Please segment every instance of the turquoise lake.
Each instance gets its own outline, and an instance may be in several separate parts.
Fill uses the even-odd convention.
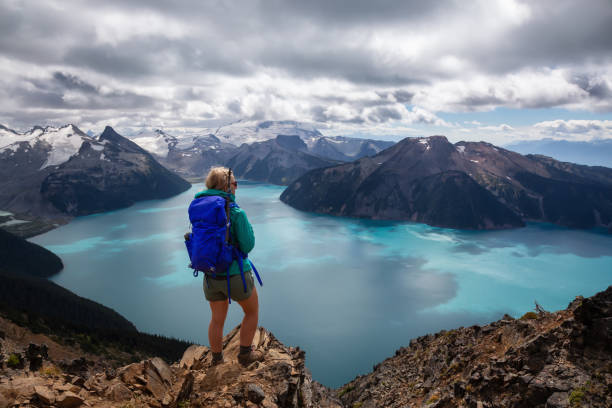
[[[565,308],[576,295],[591,296],[612,284],[612,235],[599,231],[572,230],[544,224],[532,224],[522,229],[487,232],[469,232],[431,227],[421,224],[339,218],[299,212],[279,201],[283,187],[242,181],[237,192],[237,202],[246,212],[255,230],[256,246],[250,256],[262,276],[264,287],[258,287],[260,298],[260,323],[287,345],[299,346],[306,351],[306,362],[315,380],[334,388],[367,371],[415,337],[440,330],[486,323],[499,318],[505,313],[518,317],[534,308],[534,300],[549,311]],[[210,312],[202,290],[202,278],[193,278],[182,236],[188,229],[187,208],[193,196],[203,185],[194,185],[191,190],[169,199],[141,202],[129,208],[75,219],[69,224],[31,239],[59,255],[66,268],[51,280],[81,296],[94,300],[112,308],[134,323],[140,331],[161,334],[207,345],[207,329]],[[242,315],[239,305],[232,303],[225,328],[226,333],[241,321]]]

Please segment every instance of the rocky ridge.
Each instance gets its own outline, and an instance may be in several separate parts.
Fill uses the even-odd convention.
[[[358,377],[337,390],[330,390],[314,381],[305,367],[305,353],[298,348],[284,346],[268,331],[259,327],[253,345],[264,352],[265,360],[243,368],[236,360],[239,347],[239,326],[226,335],[223,342],[225,362],[211,367],[211,354],[208,347],[193,345],[186,349],[180,361],[168,364],[159,358],[152,358],[115,368],[109,360],[88,356],[78,358],[73,349],[58,345],[50,339],[36,338],[38,343],[22,342],[33,338],[23,335],[23,329],[10,329],[0,325],[0,340],[3,368],[0,378],[0,407],[33,406],[76,407],[80,406],[103,407],[335,407],[367,408],[378,407],[483,407],[608,407],[612,405],[612,286],[590,298],[577,297],[565,310],[549,313],[536,306],[536,312],[529,312],[519,319],[507,316],[488,325],[454,329],[413,339],[408,346],[397,350],[394,356],[375,366],[372,373]]]
[[[529,312],[517,321],[509,316],[485,326],[475,326],[440,332],[412,340],[409,345],[398,350],[394,356],[375,366],[372,373],[359,377],[342,387],[338,394],[345,406],[365,408],[378,407],[468,407],[472,408],[501,407],[612,407],[612,287],[590,298],[577,297],[565,310],[549,313],[536,306],[536,312]]]
[[[180,361],[170,365],[159,358],[152,358],[115,369],[98,361],[83,359],[54,361],[47,345],[30,344],[23,351],[15,350],[12,342],[5,337],[2,341],[4,353],[14,356],[13,361],[0,377],[0,407],[33,406],[74,407],[84,406],[95,407],[307,407],[341,407],[339,401],[323,386],[313,381],[304,365],[305,353],[298,348],[283,346],[271,333],[260,327],[255,335],[254,346],[265,352],[265,362],[256,362],[247,367],[241,366],[236,360],[239,349],[239,326],[225,337],[223,342],[225,363],[211,367],[211,354],[207,347],[194,345],[188,348]],[[53,356],[62,355],[53,344]]]
[[[375,154],[395,143],[387,141],[336,136],[324,136],[312,124],[290,121],[240,121],[214,129],[209,129],[200,134],[171,135],[159,129],[141,132],[132,136],[131,139],[156,157],[164,166],[186,177],[197,178],[203,177],[211,166],[239,166],[242,170],[240,176],[253,181],[263,181],[278,184],[287,184],[310,169],[353,160],[366,156]],[[274,143],[280,138],[296,138],[300,143],[283,144]]]
[[[527,221],[549,222],[574,228],[612,227],[612,168],[592,167],[557,161],[549,157],[533,155],[526,156],[482,142],[460,142],[452,145],[444,136],[432,136],[425,138],[407,138],[374,156],[363,158],[353,162],[310,171],[288,186],[281,196],[282,201],[300,210],[343,216],[416,221],[434,226],[464,229],[494,229],[520,227]]]
[[[313,169],[330,166],[339,162],[323,158],[308,153],[307,144],[298,135],[279,135],[275,138],[267,141],[253,143],[249,145],[244,144],[236,150],[234,155],[224,164],[232,168],[237,177],[244,178],[250,180],[269,182],[274,184],[287,185],[308,171]]]

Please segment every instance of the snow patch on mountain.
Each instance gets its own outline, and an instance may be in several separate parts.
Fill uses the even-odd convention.
[[[170,135],[159,129],[156,129],[152,131],[144,130],[132,137],[131,140],[147,151],[157,156],[165,158],[167,157],[171,147],[177,144],[177,138],[171,135]]]
[[[72,124],[58,129],[54,128],[46,128],[44,132],[36,138],[40,141],[45,142],[51,145],[51,149],[44,164],[42,165],[40,169],[50,166],[54,166],[62,164],[78,153],[84,141],[91,138],[78,131]]]
[[[239,146],[244,143],[248,144],[273,139],[280,135],[297,135],[308,144],[311,139],[324,136],[311,124],[293,121],[240,121],[218,128],[214,133],[215,136],[224,142]]]
[[[0,152],[7,150],[15,151],[18,147],[18,142],[27,141],[34,137],[29,134],[23,134],[16,131],[0,125]]]

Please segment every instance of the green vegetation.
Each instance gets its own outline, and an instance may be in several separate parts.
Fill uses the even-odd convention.
[[[355,387],[351,385],[347,385],[347,386],[343,388],[343,389],[338,392],[338,397],[341,397],[347,393],[353,390],[354,388]]]
[[[443,336],[445,337],[449,337],[454,338],[458,334],[458,330],[456,329],[450,329],[452,330],[444,331]]]
[[[190,406],[190,401],[188,400],[181,400],[183,401],[179,401],[177,407],[180,408],[189,408]]]
[[[571,407],[575,408],[576,407],[580,407],[584,398],[586,390],[583,386],[573,390],[570,395],[569,398],[569,402]]]
[[[52,364],[50,364],[40,369],[40,373],[44,376],[51,377],[56,377],[62,374],[62,370],[58,367]]]
[[[352,406],[352,408],[361,408],[361,407],[363,404],[363,402],[355,402]]]
[[[13,353],[11,354],[10,354],[8,359],[6,362],[8,367],[13,368],[15,368],[19,367],[22,363],[20,356],[14,353]]]
[[[171,363],[180,359],[186,348],[191,344],[182,340],[138,332],[133,324],[111,309],[87,299],[82,298],[45,279],[8,273],[0,267],[0,314],[21,327],[25,327],[36,333],[44,334],[61,344],[72,346],[79,345],[85,352],[103,356],[116,356],[112,360],[121,360],[122,364],[139,361],[150,356],[158,356]],[[130,354],[121,356],[117,351]]]
[[[521,318],[520,316],[520,320],[533,320],[538,318],[538,315],[534,312],[526,312]]]
[[[5,230],[0,227],[0,259],[2,259],[3,268],[21,275],[25,275],[43,277],[50,277],[60,272],[63,267],[61,259],[55,254],[40,246],[30,242]]]

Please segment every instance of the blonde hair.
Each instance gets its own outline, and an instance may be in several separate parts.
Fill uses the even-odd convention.
[[[229,169],[225,167],[214,167],[210,169],[210,170],[206,178],[205,184],[208,189],[215,189],[225,191],[227,190],[229,183],[228,177],[229,173]]]

